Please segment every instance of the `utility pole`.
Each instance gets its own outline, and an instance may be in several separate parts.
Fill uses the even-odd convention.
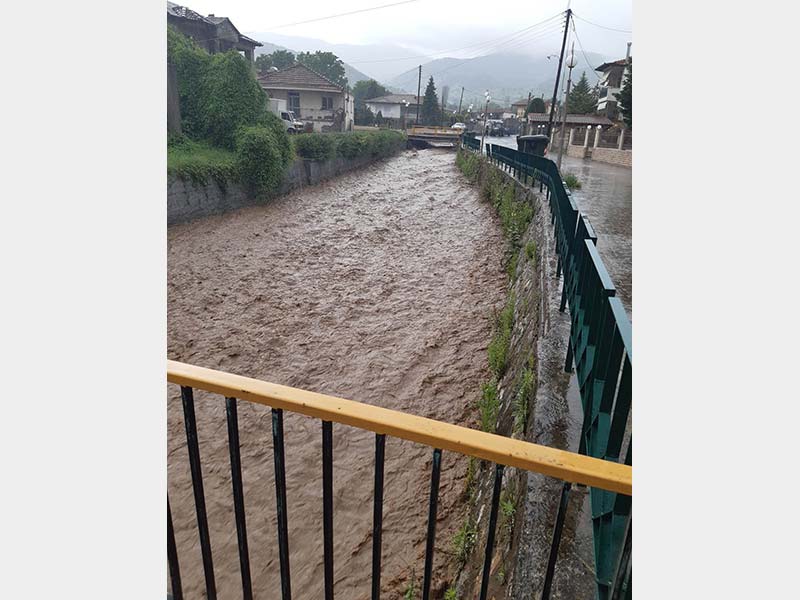
[[[460,116],[461,112],[462,104],[464,91],[464,87],[462,85],[462,88],[459,102],[458,113]],[[629,46],[630,48],[630,43]]]
[[[485,93],[486,100],[484,114],[484,118],[482,134],[481,143],[481,153],[484,151],[485,145],[486,126],[488,114],[488,105],[491,99],[489,93],[488,88]]]
[[[530,105],[531,97],[531,93],[530,90],[528,94],[527,103],[524,112],[524,117],[523,115],[524,120],[523,127],[523,135],[527,135],[528,119],[528,108]]]
[[[566,11],[566,18],[564,34],[560,54],[556,79],[555,83],[547,129],[547,136],[550,137],[554,118],[555,108],[558,92],[561,72],[568,33],[572,12],[569,6]]]
[[[421,75],[422,65],[419,65],[418,87],[417,102],[417,107],[415,125],[416,127],[419,123],[419,117],[420,103],[421,79]]]
[[[571,84],[571,73],[575,65],[574,50],[574,43],[573,41],[570,55],[567,62],[568,71],[568,78],[564,100],[563,118],[560,136],[559,152],[558,156],[557,165],[560,172],[565,138],[568,109],[568,101]]]

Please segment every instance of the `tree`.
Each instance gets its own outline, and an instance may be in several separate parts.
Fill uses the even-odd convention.
[[[571,90],[567,102],[567,110],[568,114],[589,114],[595,112],[597,102],[597,98],[590,86],[584,70],[579,81]]]
[[[371,110],[365,104],[366,100],[386,95],[389,93],[387,89],[379,83],[373,79],[358,81],[353,87],[352,91],[354,102],[354,119],[356,124],[361,125],[372,125],[374,121],[375,117]]]
[[[420,109],[420,116],[423,125],[438,125],[441,121],[439,103],[433,78],[431,75],[428,82]]]
[[[348,82],[345,73],[343,62],[334,54],[330,52],[325,52],[317,51],[313,53],[307,52],[302,52],[297,55],[297,61],[305,65],[312,70],[339,85],[343,87],[347,86]]]
[[[270,68],[274,67],[280,70],[293,65],[296,61],[296,57],[291,51],[285,50],[277,50],[270,54],[263,54],[258,56],[255,61],[256,66],[261,74],[268,72]]]
[[[542,114],[546,112],[545,104],[542,98],[538,97],[533,97],[527,107],[527,113],[531,113]]]
[[[618,105],[622,114],[623,120],[628,127],[632,129],[632,61],[629,60],[627,72],[626,72],[622,88],[616,96]]]

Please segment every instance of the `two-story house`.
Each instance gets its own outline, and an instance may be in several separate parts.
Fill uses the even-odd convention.
[[[300,63],[296,63],[292,66],[279,70],[270,71],[257,77],[260,85],[271,98],[286,100],[288,110],[293,111],[296,117],[302,121],[312,124],[315,132],[332,131],[348,131],[352,129],[354,114],[354,103],[349,91]]]
[[[217,17],[212,14],[205,17],[186,7],[167,1],[167,19],[168,23],[186,36],[191,38],[200,46],[212,54],[234,50],[245,56],[249,61],[253,62],[255,48],[263,45],[259,41],[243,36],[227,17]]]
[[[606,116],[612,120],[616,120],[618,114],[616,94],[620,92],[628,63],[628,59],[620,59],[616,61],[604,63],[595,69],[602,74],[598,84],[599,90],[596,112]]]

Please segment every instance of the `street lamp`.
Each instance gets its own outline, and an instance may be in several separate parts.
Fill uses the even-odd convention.
[[[482,135],[481,144],[481,152],[483,152],[485,145],[486,126],[488,114],[488,105],[491,99],[488,89],[485,92],[485,102],[484,119]]]
[[[563,120],[560,134],[559,151],[557,165],[560,171],[561,166],[566,129],[568,106],[568,100],[571,84],[571,73],[576,64],[574,53],[574,43],[573,41],[571,52],[567,61],[567,66],[569,70],[565,96],[564,99]]]
[[[403,109],[402,120],[402,127],[405,132],[406,129],[406,119],[408,106],[411,104],[406,100],[403,100],[404,110]]]

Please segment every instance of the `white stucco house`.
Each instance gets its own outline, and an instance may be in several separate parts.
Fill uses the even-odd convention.
[[[397,125],[401,127],[404,117],[408,126],[413,125],[417,112],[417,108],[419,101],[417,96],[412,94],[392,94],[365,100],[365,104],[372,112],[376,117],[379,111],[384,119],[391,119]]]
[[[281,70],[270,71],[257,77],[260,85],[271,98],[286,100],[288,110],[293,111],[296,117],[303,122],[312,123],[315,132],[332,131],[348,131],[352,129],[354,118],[354,103],[349,91],[300,63],[295,64]]]

